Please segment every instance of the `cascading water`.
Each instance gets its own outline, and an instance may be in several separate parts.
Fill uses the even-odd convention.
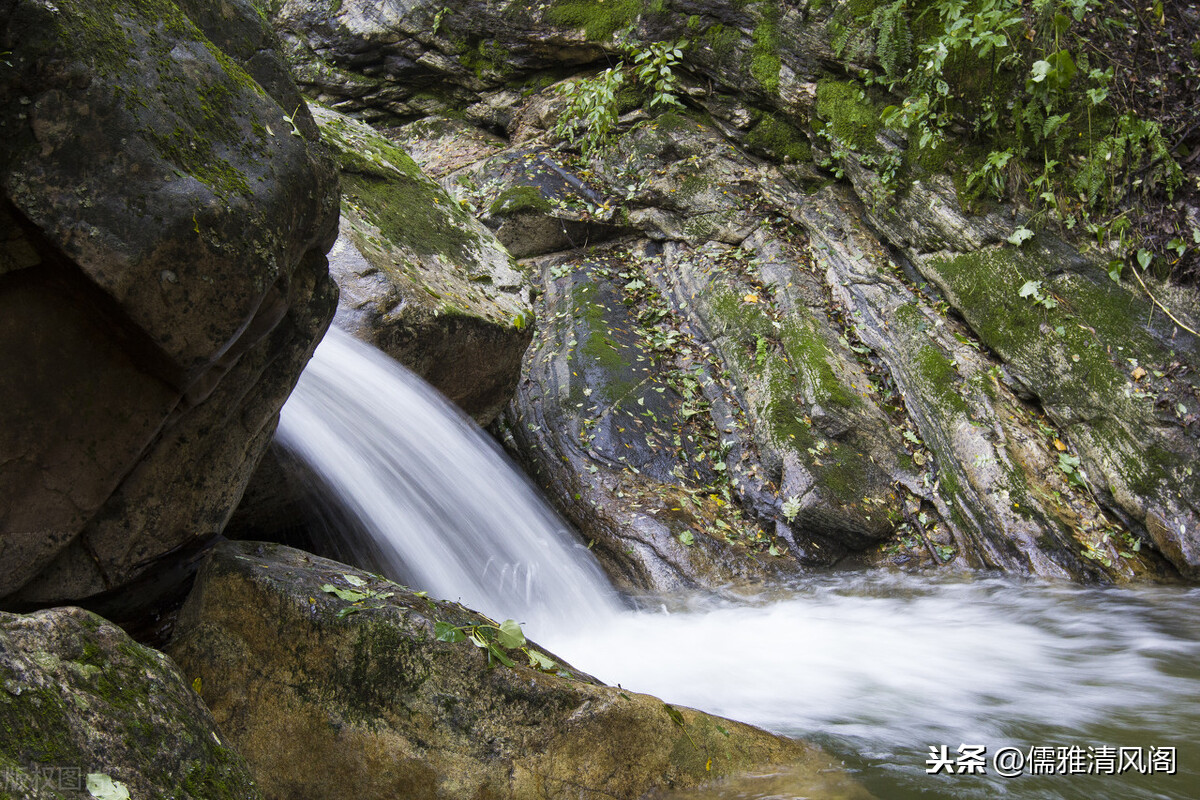
[[[615,614],[621,603],[596,564],[572,538],[563,521],[539,499],[536,491],[488,436],[430,386],[384,354],[333,327],[322,341],[282,413],[276,441],[314,472],[352,520],[351,533],[368,537],[350,545],[394,579],[501,619],[511,617],[538,627],[551,628],[593,615]]]
[[[579,667],[610,682],[789,734],[815,738],[843,757],[879,797],[1160,798],[1195,800],[1200,793],[1200,626],[1200,589],[1166,586],[1103,589],[992,578],[969,580],[872,573],[828,575],[739,603],[702,597],[670,599],[671,613],[625,610],[590,556],[487,436],[431,389],[382,354],[331,329],[284,409],[278,440],[304,460],[370,541],[357,546],[372,553],[374,566],[418,589],[463,602],[496,618],[517,617],[529,635]],[[1174,747],[1175,774],[1064,774],[1054,754],[1050,773],[999,778],[990,759],[999,748],[1080,748],[1079,768],[1095,767],[1105,747],[1139,749],[1145,761],[1155,748]],[[925,775],[930,746],[946,746],[952,759],[961,744],[988,746],[987,774]],[[727,784],[686,795],[691,798],[795,798],[779,776]]]

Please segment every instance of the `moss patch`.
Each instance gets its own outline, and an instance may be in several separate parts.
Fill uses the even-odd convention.
[[[500,193],[490,207],[488,212],[493,216],[506,216],[524,212],[549,213],[553,207],[548,199],[534,186],[513,186]]]
[[[778,94],[780,80],[779,76],[782,65],[779,53],[779,37],[778,24],[780,13],[779,5],[772,2],[760,4],[761,17],[752,34],[750,73],[768,94],[774,95]]]
[[[752,149],[762,154],[779,160],[788,159],[797,162],[811,161],[813,152],[806,136],[798,129],[772,114],[766,113],[746,136],[746,144]]]
[[[590,41],[607,41],[618,31],[633,24],[643,9],[643,0],[606,0],[606,2],[593,2],[593,0],[556,0],[547,12],[547,17],[552,23],[584,29],[586,38]]]
[[[372,224],[379,228],[387,238],[420,254],[440,254],[462,263],[470,261],[479,239],[469,231],[470,216],[436,184],[422,173],[417,165],[403,150],[368,130],[336,117],[321,117],[322,138],[334,152],[342,172],[343,186],[343,202],[350,202]]]
[[[878,112],[867,98],[864,90],[857,83],[827,80],[818,83],[816,108],[818,116],[827,124],[825,130],[833,140],[861,153],[874,153],[880,149],[875,137],[881,126]]]

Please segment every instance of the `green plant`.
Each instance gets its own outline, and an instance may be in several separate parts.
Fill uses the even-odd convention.
[[[645,45],[627,40],[622,45],[630,64],[623,61],[592,78],[564,84],[560,91],[570,102],[556,124],[554,132],[586,155],[608,141],[618,121],[622,88],[629,82],[635,84],[645,96],[645,105],[650,112],[683,107],[677,96],[679,91],[678,78],[675,72],[687,43],[683,40],[676,42],[659,42]]]
[[[786,520],[790,523],[794,521],[801,509],[801,503],[798,496],[793,495],[786,499],[782,505],[781,510]]]
[[[514,667],[515,663],[508,652],[515,649],[528,657],[528,665],[542,671],[561,672],[560,665],[544,654],[529,648],[521,627],[515,620],[508,619],[499,625],[484,623],[457,626],[445,621],[436,621],[434,628],[435,638],[439,641],[453,643],[468,641],[487,653],[489,667],[498,662],[507,667]]]
[[[1162,191],[1169,199],[1185,180],[1160,124],[1132,111],[1117,114],[1110,110],[1115,74],[1103,49],[1085,36],[1103,36],[1107,26],[1118,24],[1102,15],[1101,4],[1080,0],[936,0],[885,2],[859,4],[854,13],[857,25],[875,29],[875,57],[880,68],[866,82],[899,94],[899,101],[881,110],[881,123],[908,136],[907,163],[943,163],[950,132],[967,133],[966,156],[976,164],[964,171],[967,201],[985,192],[999,200],[1015,199],[1019,191],[1033,204],[1034,214],[1011,241],[1019,246],[1037,227],[1051,222],[1071,229],[1082,220],[1090,231],[1143,196]],[[1119,240],[1121,259],[1129,256],[1125,240]]]

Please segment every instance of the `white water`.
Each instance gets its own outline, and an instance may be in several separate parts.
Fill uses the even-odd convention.
[[[373,566],[414,588],[469,606],[497,619],[511,618],[550,630],[590,614],[614,614],[621,603],[596,564],[490,438],[430,386],[384,354],[332,327],[318,348],[282,412],[276,441],[307,463],[370,538],[351,547],[379,562]]]
[[[312,467],[371,538],[371,565],[419,590],[461,601],[494,617],[520,619],[531,637],[581,668],[609,682],[785,733],[815,738],[845,758],[879,797],[1200,798],[1200,620],[1200,590],[1177,587],[1101,589],[990,578],[969,581],[874,573],[828,575],[738,604],[701,597],[665,599],[674,612],[625,611],[587,552],[485,435],[428,387],[373,349],[331,329],[284,410],[279,440]],[[1007,746],[1176,746],[1178,776],[1026,776],[1013,779],[923,775],[929,745]],[[693,797],[792,798],[774,782],[767,788],[740,784]]]

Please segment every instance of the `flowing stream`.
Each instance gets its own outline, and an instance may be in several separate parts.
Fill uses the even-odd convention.
[[[994,577],[954,578],[871,572],[830,573],[737,602],[704,595],[624,601],[609,586],[590,554],[488,437],[428,386],[379,352],[331,328],[284,409],[277,440],[317,475],[327,501],[339,507],[340,525],[359,561],[415,588],[469,605],[497,619],[517,618],[529,636],[584,670],[614,684],[816,742],[836,753],[879,798],[1200,798],[1200,588],[1174,586],[1096,588]],[[801,798],[785,774],[754,776],[681,795],[688,798]],[[931,747],[945,749],[951,770],[970,767],[962,746],[985,746],[984,774],[927,774]],[[1002,778],[997,768],[1021,773]]]

